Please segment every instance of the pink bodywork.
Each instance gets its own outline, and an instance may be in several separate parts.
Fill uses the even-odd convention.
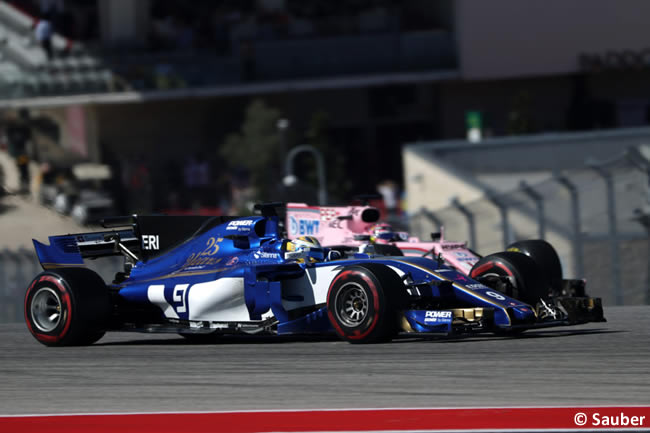
[[[369,206],[310,206],[303,203],[287,203],[286,228],[290,240],[305,235],[316,237],[323,246],[347,245],[352,246],[361,246],[370,242],[368,237],[374,234],[373,228],[378,225],[379,212],[376,208]],[[396,245],[406,256],[422,256],[426,254],[430,259],[441,255],[445,262],[463,273],[468,274],[479,257],[467,248],[466,242],[455,242],[445,241],[441,233],[440,238],[435,241],[425,242],[416,237],[409,236],[407,232],[394,232],[394,238],[399,240],[388,241],[376,240],[377,243]]]

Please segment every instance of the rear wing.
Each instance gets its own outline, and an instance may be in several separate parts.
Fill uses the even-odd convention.
[[[103,227],[111,230],[54,236],[49,237],[50,246],[33,239],[34,246],[41,265],[45,269],[83,265],[86,258],[92,259],[110,256],[122,255],[132,262],[147,261],[164,253],[188,239],[213,227],[236,218],[227,216],[201,216],[133,215],[129,216],[104,218],[101,222]]]
[[[33,241],[37,256],[43,268],[48,269],[73,266],[80,266],[84,264],[84,259],[125,254],[119,246],[121,244],[135,255],[140,252],[140,241],[132,228],[126,230],[84,233],[55,236],[49,236],[50,245],[46,245],[36,240]]]

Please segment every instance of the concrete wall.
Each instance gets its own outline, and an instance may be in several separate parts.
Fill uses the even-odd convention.
[[[646,19],[650,14],[650,2],[639,0],[614,1],[608,0],[554,0],[538,2],[515,0],[457,0],[456,5],[456,27],[460,68],[463,77],[468,80],[566,74],[578,71],[580,53],[603,54],[611,50],[625,50],[640,51],[650,46],[650,28]]]

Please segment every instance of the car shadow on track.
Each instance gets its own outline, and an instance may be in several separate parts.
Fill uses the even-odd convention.
[[[573,330],[564,330],[560,329],[531,331],[515,335],[501,335],[497,334],[469,335],[445,336],[409,337],[404,337],[399,339],[393,340],[393,343],[413,342],[422,340],[427,341],[433,341],[443,343],[457,343],[481,341],[497,341],[520,340],[544,338],[555,338],[590,335],[593,334],[598,335],[605,334],[624,333],[628,331],[615,330],[611,330],[603,328],[595,329]]]
[[[250,344],[281,344],[301,342],[325,342],[342,341],[335,336],[276,336],[270,335],[262,336],[240,335],[221,335],[219,336],[205,336],[210,338],[189,339],[181,337],[170,336],[169,338],[163,338],[151,339],[134,337],[127,340],[119,341],[110,341],[104,342],[100,341],[93,345],[97,346],[159,345],[178,345],[182,346],[201,345],[227,345]]]
[[[267,335],[263,336],[247,335],[236,335],[202,336],[207,338],[189,339],[172,335],[168,338],[138,338],[137,336],[129,337],[119,341],[95,342],[95,346],[132,346],[164,345],[168,346],[217,345],[262,344],[280,344],[305,342],[309,343],[344,342],[335,336],[277,336]],[[563,330],[559,329],[549,330],[538,330],[513,336],[488,334],[478,335],[436,336],[400,336],[385,344],[397,344],[423,342],[452,343],[462,343],[480,341],[500,341],[548,338],[559,338],[564,337],[621,333],[626,331],[599,328],[583,330]]]

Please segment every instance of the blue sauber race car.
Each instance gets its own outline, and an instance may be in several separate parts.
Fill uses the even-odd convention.
[[[83,345],[95,343],[108,331],[167,332],[195,338],[225,334],[335,334],[352,344],[387,341],[398,335],[461,334],[482,332],[517,333],[530,328],[576,324],[604,320],[600,299],[571,296],[542,300],[536,305],[522,302],[456,271],[439,261],[421,257],[381,256],[356,252],[323,249],[310,238],[290,241],[279,235],[275,204],[259,206],[262,216],[239,217],[129,216],[103,220],[106,231],[49,237],[50,246],[34,241],[36,251],[44,271],[33,280],[25,295],[25,317],[29,330],[38,341],[49,346]],[[119,254],[124,257],[124,269],[108,284],[96,273],[84,267],[84,260]]]

